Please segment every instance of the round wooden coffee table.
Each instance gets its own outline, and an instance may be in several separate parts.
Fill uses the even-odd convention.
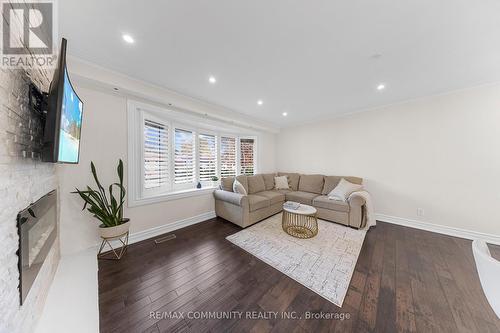
[[[294,209],[283,207],[282,223],[282,227],[285,232],[290,235],[294,237],[304,239],[311,238],[317,235],[318,231],[317,215],[317,211],[314,207],[304,204],[300,204],[299,209]]]

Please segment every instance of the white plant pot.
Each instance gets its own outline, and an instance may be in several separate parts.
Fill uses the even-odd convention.
[[[129,219],[125,219],[123,220],[128,222],[126,222],[117,226],[109,227],[104,227],[101,225],[99,229],[100,235],[103,238],[116,238],[123,235],[129,231],[130,224],[130,220]]]

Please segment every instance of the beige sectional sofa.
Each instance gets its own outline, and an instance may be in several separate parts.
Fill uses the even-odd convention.
[[[233,192],[234,177],[221,179],[221,189],[214,191],[216,215],[234,223],[244,228],[275,214],[281,212],[285,201],[293,201],[313,206],[317,209],[318,218],[357,228],[365,227],[366,220],[364,210],[365,200],[355,195],[346,202],[342,202],[328,199],[327,195],[337,184],[343,178],[353,183],[362,184],[362,178],[352,177],[313,175],[306,175],[295,173],[286,173],[280,172],[276,174],[261,174],[250,176],[237,176],[236,178],[245,188],[248,194],[244,195]],[[274,190],[274,179],[276,175],[287,176],[290,190]]]

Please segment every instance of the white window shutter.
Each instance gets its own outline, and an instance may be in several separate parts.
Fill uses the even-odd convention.
[[[240,138],[240,173],[244,175],[254,175],[255,171],[255,139],[251,138]]]
[[[198,166],[199,170],[199,180],[202,182],[207,182],[212,180],[212,177],[217,176],[217,137],[214,135],[202,134],[198,134],[198,146],[199,162]]]
[[[169,187],[170,183],[170,175],[169,168],[170,164],[169,139],[169,130],[168,125],[145,118],[143,123],[144,127],[144,135],[143,139],[144,145],[143,149],[144,163],[143,185],[146,190],[151,189],[165,187]]]
[[[191,131],[178,128],[175,128],[174,143],[175,147],[174,160],[174,184],[190,184],[195,182],[196,173],[195,170],[195,140],[194,133]]]
[[[237,170],[237,152],[236,137],[221,137],[221,147],[220,151],[221,167],[221,178],[232,177],[236,176]]]

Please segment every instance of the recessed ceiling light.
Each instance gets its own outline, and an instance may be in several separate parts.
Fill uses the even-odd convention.
[[[122,37],[124,41],[130,44],[133,44],[135,41],[133,37],[128,34],[123,34]]]
[[[378,85],[377,88],[378,91],[381,91],[385,89],[385,84],[382,84],[382,83]]]
[[[282,115],[282,116],[286,116],[285,117],[289,114],[287,112],[283,112]]]
[[[214,76],[210,76],[209,78],[209,82],[212,84],[215,84],[217,81],[215,77]]]
[[[263,105],[263,101],[262,100],[258,100],[257,103],[259,106]]]

